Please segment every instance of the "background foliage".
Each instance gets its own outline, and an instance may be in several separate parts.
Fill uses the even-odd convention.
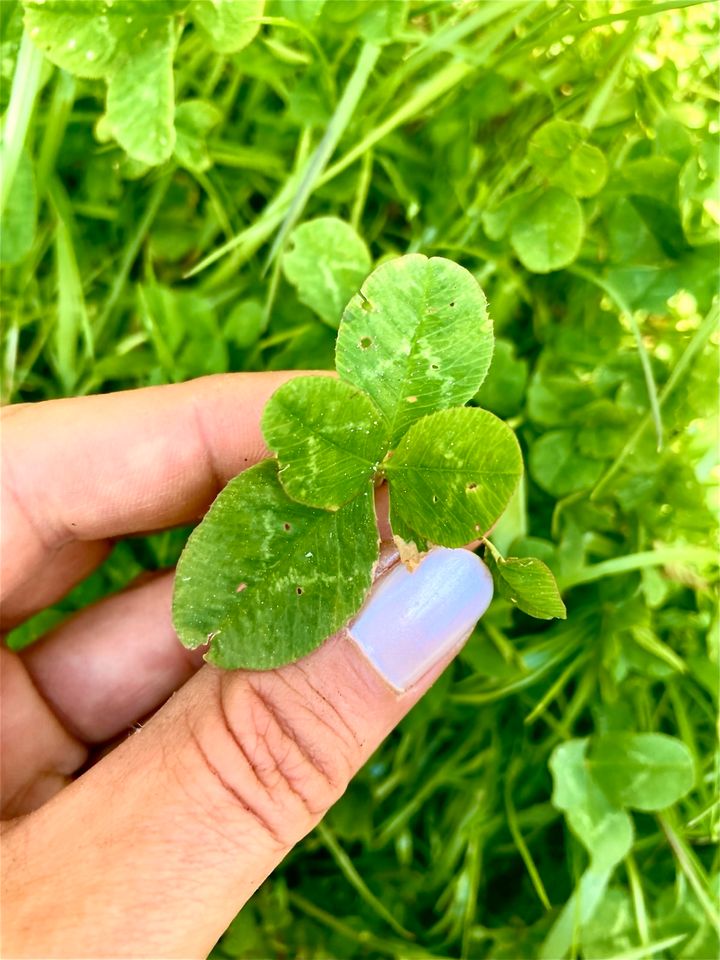
[[[361,0],[243,0],[210,5],[200,0],[1,1],[3,399],[25,401],[174,381],[219,371],[330,366],[339,309],[373,262],[412,250],[454,258],[473,271],[487,292],[499,339],[493,366],[477,400],[516,428],[529,469],[525,489],[495,532],[501,551],[542,556],[559,578],[569,611],[566,623],[535,622],[498,598],[459,660],[353,782],[346,797],[261,890],[217,946],[218,957],[715,957],[718,950],[718,837],[716,529],[710,498],[715,467],[718,225],[717,6],[704,2]],[[103,568],[57,606],[16,631],[10,642],[26,644],[72,610],[130,581],[140,570],[173,564],[187,534],[185,530],[120,543]]]

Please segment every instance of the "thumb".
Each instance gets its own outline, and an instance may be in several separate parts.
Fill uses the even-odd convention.
[[[343,792],[353,775],[452,659],[490,602],[493,581],[481,560],[467,550],[434,549],[412,574],[398,564],[379,578],[355,622],[305,659],[274,671],[224,673],[207,664],[143,728],[45,806],[9,827],[5,852],[16,880],[6,896],[5,950],[7,956],[103,956],[204,957],[244,903],[296,843],[311,830]]]

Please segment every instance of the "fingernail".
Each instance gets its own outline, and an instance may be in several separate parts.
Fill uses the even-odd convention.
[[[458,647],[469,634],[490,603],[493,591],[492,577],[486,566],[475,554],[463,549],[434,548],[411,573],[400,563],[377,582],[355,621],[349,626],[348,633],[379,673],[397,690],[405,691],[426,673],[432,666]]]

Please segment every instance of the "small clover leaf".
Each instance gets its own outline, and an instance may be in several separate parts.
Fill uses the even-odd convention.
[[[597,783],[588,768],[587,755],[590,740],[586,738],[571,740],[558,746],[551,756],[549,764],[554,783],[552,802],[554,806],[563,812],[570,828],[587,850],[596,869],[610,870],[630,852],[633,840],[633,826],[631,817],[619,806],[613,803]]]
[[[209,153],[206,140],[208,134],[222,119],[222,113],[212,103],[198,99],[186,101],[177,105],[175,112],[176,141],[174,150],[176,161],[190,171],[202,172],[209,168],[212,162]]]
[[[693,788],[695,777],[692,755],[683,741],[662,734],[613,732],[591,738],[573,739],[555,748],[549,762],[554,781],[553,804],[564,813],[569,826],[588,851],[594,868],[610,870],[631,850],[633,835],[632,820],[625,807],[651,812],[663,809],[683,798]]]
[[[531,557],[515,557],[503,558],[489,541],[485,559],[491,571],[498,593],[520,610],[538,619],[566,618],[567,614],[554,577],[551,571],[542,560]]]
[[[407,527],[433,543],[451,547],[462,546],[483,535],[503,512],[522,474],[522,459],[518,442],[510,429],[491,413],[477,408],[460,408],[431,414],[414,423],[384,466],[390,487],[391,520],[399,518]]]
[[[336,350],[336,365],[341,378],[365,391],[372,399],[387,421],[392,443],[397,442],[412,423],[429,413],[466,403],[476,394],[487,373],[493,352],[493,332],[483,291],[470,273],[452,261],[412,254],[381,264],[366,280],[361,290],[346,307],[339,332]]]
[[[379,464],[387,449],[387,439],[382,418],[368,397],[354,387],[329,377],[298,377],[285,384],[274,393],[265,409],[261,426],[268,446],[277,453],[280,464],[280,480],[287,494],[296,500],[310,506],[334,510],[369,488]]]
[[[692,753],[682,741],[664,734],[652,733],[607,733],[593,740],[587,763],[594,777],[607,796],[617,804],[644,811],[662,810],[677,802],[691,790],[696,780]]]
[[[24,0],[25,26],[32,40],[52,63],[80,77],[105,79],[107,83],[106,113],[102,127],[103,133],[113,136],[132,159],[148,165],[160,164],[170,158],[176,145],[173,61],[187,13],[212,49],[220,53],[236,52],[248,44],[258,32],[265,0],[121,0]],[[198,119],[181,114],[187,130],[178,151],[178,160],[190,169],[203,170],[209,163],[194,128],[192,142],[188,142],[187,120],[196,128]]]
[[[584,220],[581,206],[576,198],[559,187],[552,187],[532,199],[513,220],[510,236],[511,244],[521,263],[530,271],[536,273],[546,273],[560,269],[572,263],[579,254],[584,232]]]
[[[159,0],[129,0],[116,4],[99,0],[25,0],[25,25],[33,41],[50,61],[78,76],[92,78],[106,78],[108,86],[105,126],[132,158],[147,164],[158,164],[170,158],[175,142],[173,60],[177,43],[176,17],[184,12],[186,4]]]
[[[337,511],[317,510],[291,501],[277,480],[277,462],[267,459],[231,480],[216,499],[202,523],[191,535],[177,567],[173,605],[174,624],[185,645],[192,649],[212,641],[206,659],[224,668],[268,669],[294,660],[310,652],[358,611],[370,586],[373,569],[378,557],[378,537],[370,488]]]
[[[607,178],[607,164],[601,150],[586,142],[587,131],[579,124],[561,120],[552,120],[538,129],[532,137],[528,147],[528,158],[537,171],[543,175],[552,184],[563,187],[577,197],[589,197],[599,193]]]
[[[370,270],[371,264],[370,254],[364,241],[350,225],[335,217],[323,217],[302,224],[290,234],[288,249],[282,260],[282,268],[286,278],[297,290],[300,301],[308,306],[328,325],[337,330],[345,304],[356,291]]]

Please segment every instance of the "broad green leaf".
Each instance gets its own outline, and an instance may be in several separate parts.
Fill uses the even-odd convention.
[[[93,78],[107,76],[126,55],[124,44],[135,32],[138,26],[143,30],[147,24],[143,0],[130,0],[121,6],[108,5],[104,0],[25,0],[25,25],[31,38],[51,62],[78,76]],[[155,21],[155,14],[152,10],[150,20]]]
[[[7,264],[18,263],[28,253],[34,241],[37,223],[37,194],[33,166],[29,156],[24,150],[20,155],[19,161],[7,202],[0,221],[0,263]],[[4,165],[3,152],[6,146],[0,141],[0,166]]]
[[[554,780],[553,804],[565,814],[568,825],[590,854],[593,866],[595,870],[611,869],[625,857],[631,849],[633,840],[633,828],[631,818],[622,808],[611,801],[600,787],[591,774],[587,758],[589,739],[571,740],[556,747],[550,758],[549,765]]]
[[[192,649],[211,641],[206,659],[224,668],[268,669],[303,657],[341,627],[361,605],[370,586],[373,567],[378,557],[378,540],[371,489],[336,511],[316,510],[288,499],[277,478],[277,463],[269,459],[241,473],[226,486],[190,538],[177,567],[173,605],[173,623],[183,643]]]
[[[172,65],[177,41],[175,16],[183,13],[187,3],[170,0],[123,0],[117,3],[97,0],[27,0],[25,22],[32,39],[52,62],[74,74],[85,77],[105,77],[108,82],[107,103],[104,129],[114,137],[133,159],[153,166],[170,158],[174,144],[174,89]]]
[[[382,418],[366,395],[342,381],[327,377],[299,377],[291,380],[275,391],[265,408],[262,420],[262,430],[269,448],[277,454],[280,464],[279,478],[287,494],[301,503],[320,508],[335,509],[368,489],[381,460],[387,449],[387,439]]]
[[[575,440],[575,432],[571,430],[554,430],[543,434],[531,447],[529,459],[530,473],[538,484],[547,492],[559,497],[590,487],[599,479],[603,471],[603,461],[587,457],[581,453]]]
[[[552,120],[537,130],[531,139],[528,148],[528,158],[538,172],[551,183],[561,187],[577,197],[589,197],[599,193],[607,178],[607,166],[604,156],[598,148],[586,143],[586,131],[580,124],[559,120]]]
[[[695,781],[693,757],[687,746],[678,739],[658,733],[614,733],[593,740],[589,756],[589,766],[593,776],[603,790],[615,803],[646,811],[661,810],[675,803],[691,790]]]
[[[175,15],[182,14],[187,4],[181,0],[123,0],[119,2],[104,0],[25,0],[25,25],[32,39],[50,61],[71,73],[83,77],[96,78],[110,76],[130,55],[158,33],[162,34]]]
[[[401,522],[434,544],[452,547],[462,546],[484,535],[505,509],[522,473],[522,459],[517,439],[505,424],[489,412],[476,408],[462,408],[434,413],[413,424],[385,464],[385,472],[390,485],[391,523]]]
[[[335,217],[323,217],[304,223],[295,229],[290,236],[287,250],[282,260],[282,269],[289,282],[296,287],[299,299],[317,313],[320,318],[333,328],[337,328],[344,308],[348,301],[357,291],[371,268],[371,258],[365,242],[350,225]]]
[[[350,301],[343,315],[336,348],[337,369],[342,379],[362,389],[369,395],[386,419],[393,443],[398,441],[412,423],[429,413],[463,404],[476,394],[490,366],[493,347],[493,334],[484,294],[472,275],[454,262],[441,258],[429,259],[418,253],[384,262],[366,280],[359,294]]]
[[[494,577],[499,593],[512,604],[529,615],[541,619],[566,618],[567,614],[554,577],[551,571],[541,560],[531,557],[510,557],[505,559],[489,550],[485,557]]]
[[[529,203],[514,219],[510,237],[512,246],[523,266],[534,273],[546,273],[566,267],[575,260],[580,250],[584,232],[584,221],[581,207],[577,199],[558,187],[551,187]]]
[[[174,23],[167,17],[145,36],[136,38],[128,49],[128,57],[109,78],[108,85],[106,123],[113,135],[130,156],[137,160],[152,165],[162,163],[171,156],[175,145],[173,61],[176,43]]]
[[[222,114],[213,104],[202,100],[189,100],[177,105],[175,112],[176,139],[174,151],[177,162],[193,172],[202,172],[212,166],[206,142],[207,134],[222,120]]]
[[[254,39],[260,28],[260,23],[256,20],[263,15],[265,0],[193,0],[187,12],[197,28],[204,36],[212,49],[220,53],[234,53],[244,48]]]

